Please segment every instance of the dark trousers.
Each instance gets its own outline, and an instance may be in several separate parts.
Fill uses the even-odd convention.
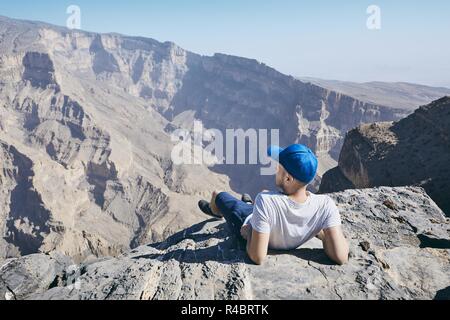
[[[252,214],[253,210],[253,205],[242,201],[237,199],[225,191],[221,193],[216,196],[216,204],[218,208],[223,215],[226,221],[229,228],[233,234],[239,238],[241,238],[240,231],[247,217]]]

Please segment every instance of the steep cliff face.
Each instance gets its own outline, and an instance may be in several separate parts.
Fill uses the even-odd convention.
[[[40,32],[40,45],[52,52],[54,59],[66,74],[73,74],[92,81],[94,86],[101,85],[143,100],[146,106],[157,111],[176,128],[180,126],[192,130],[193,119],[201,121],[206,129],[217,129],[225,134],[225,129],[280,129],[280,144],[286,145],[298,142],[306,144],[319,154],[320,160],[320,175],[336,165],[345,132],[362,123],[397,120],[407,115],[409,111],[365,103],[344,95],[287,76],[255,60],[219,54],[210,57],[198,55],[185,50],[170,42],[162,43],[149,39],[108,34],[101,35],[89,33],[58,31],[44,27]],[[273,178],[259,175],[260,166],[218,165],[212,171],[229,175],[234,191],[256,194],[263,186],[271,187]]]
[[[308,144],[321,156],[321,173],[335,164],[342,142],[343,133],[362,122],[393,120],[405,115],[403,111],[369,104],[294,79],[253,60],[218,54],[212,57],[204,57],[184,50],[172,43],[161,43],[151,39],[75,31],[39,23],[18,21],[0,17],[0,141],[28,159],[25,176],[33,182],[24,189],[35,189],[36,195],[30,208],[44,208],[47,229],[28,231],[37,239],[32,251],[23,249],[12,237],[5,237],[12,250],[0,252],[0,259],[33,251],[49,252],[56,249],[81,261],[90,255],[114,255],[144,242],[160,240],[202,219],[195,205],[198,199],[208,197],[212,190],[228,190],[232,186],[235,191],[255,193],[272,185],[273,177],[262,177],[258,166],[218,166],[211,168],[201,165],[174,165],[171,155],[174,145],[170,133],[179,126],[191,128],[193,119],[201,120],[206,128],[279,129],[282,146],[298,141]],[[24,207],[15,219],[7,206],[4,215],[12,222],[2,231],[5,235],[34,211]],[[10,199],[18,181],[12,181],[11,187],[0,185],[5,199]],[[10,151],[5,151],[5,157],[14,158]]]
[[[450,119],[450,97],[445,97],[419,109],[412,115],[396,123],[376,123],[368,125],[363,125],[348,133],[341,154],[338,168],[325,175],[322,181],[321,192],[327,192],[335,191],[350,187],[363,188],[377,186],[394,186],[417,185],[424,187],[427,192],[446,213],[450,214]],[[346,180],[347,184],[341,183]]]
[[[102,85],[102,76],[105,80],[120,69],[114,67],[114,58],[107,53],[99,35],[69,34],[66,30],[33,23],[24,23],[2,18],[0,22],[2,37],[0,44],[0,136],[2,165],[4,170],[0,171],[1,217],[0,260],[21,255],[58,250],[79,261],[91,256],[112,256],[145,242],[160,240],[202,219],[192,198],[207,197],[211,189],[229,189],[228,178],[211,173],[205,166],[173,166],[171,156],[174,143],[165,131],[168,122],[142,100],[113,86]],[[204,178],[208,181],[207,185],[201,182]]]
[[[24,68],[23,75],[23,81],[29,81],[33,87],[44,89],[52,85],[57,87],[55,76],[54,74],[55,70],[52,62],[48,54],[41,53],[37,52],[27,52],[23,58],[22,64]]]
[[[6,232],[0,240],[0,247],[1,251],[15,256],[18,253],[27,254],[36,253],[42,244],[44,239],[50,232],[50,212],[45,207],[42,201],[40,194],[34,189],[33,182],[34,173],[32,169],[32,162],[24,155],[18,152],[15,148],[0,141],[0,154],[2,174],[0,178],[1,188],[0,199],[2,207],[0,219],[1,230],[6,230]]]
[[[288,252],[270,252],[266,262],[261,266],[253,266],[246,256],[243,246],[235,239],[230,237],[226,226],[221,222],[205,221],[174,235],[161,243],[138,247],[116,258],[95,260],[74,266],[68,258],[56,253],[49,255],[34,255],[6,261],[0,269],[0,299],[87,299],[110,300],[124,299],[137,300],[212,299],[333,299],[449,299],[450,277],[450,222],[421,188],[384,188],[352,190],[330,195],[336,202],[342,214],[344,231],[350,242],[350,259],[348,265],[336,266],[325,255],[319,240],[315,239],[298,249]]]

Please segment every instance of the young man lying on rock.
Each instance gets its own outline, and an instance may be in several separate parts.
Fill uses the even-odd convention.
[[[342,265],[348,262],[349,247],[342,231],[340,214],[333,200],[325,195],[316,195],[307,191],[308,184],[312,182],[317,172],[318,160],[311,150],[305,146],[296,144],[284,149],[274,146],[269,148],[269,156],[278,162],[278,167],[276,177],[276,184],[280,192],[263,192],[258,195],[254,204],[249,196],[245,194],[240,201],[226,192],[214,192],[210,202],[203,200],[199,202],[199,207],[205,214],[220,219],[225,218],[228,226],[235,235],[247,241],[247,252],[251,260],[258,265],[262,264],[267,255],[269,248],[275,250],[292,250],[296,249],[311,239],[317,237],[323,242],[324,250],[328,257],[338,264]]]

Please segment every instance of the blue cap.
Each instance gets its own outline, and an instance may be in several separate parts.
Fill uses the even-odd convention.
[[[280,163],[289,174],[302,183],[308,184],[313,181],[316,175],[318,166],[318,159],[308,147],[299,144],[295,144],[283,149],[277,146],[271,146],[268,150],[268,156]]]

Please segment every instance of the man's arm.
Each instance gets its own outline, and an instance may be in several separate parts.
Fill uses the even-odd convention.
[[[340,226],[326,229],[320,232],[317,237],[322,240],[325,252],[329,258],[335,262],[340,265],[346,264],[348,262],[349,248],[348,243],[342,231],[342,227]]]
[[[267,255],[270,236],[270,234],[259,233],[253,229],[249,234],[247,241],[247,252],[249,257],[255,264],[260,265],[262,264]]]

